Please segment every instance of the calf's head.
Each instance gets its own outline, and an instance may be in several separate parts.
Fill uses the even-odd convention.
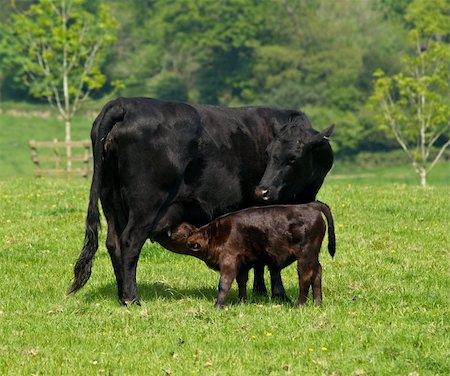
[[[334,128],[334,124],[330,127],[322,132],[318,132],[310,128],[305,128],[294,122],[285,125],[277,136],[272,141],[267,148],[268,158],[268,163],[264,174],[254,193],[256,200],[264,202],[273,202],[279,200],[281,192],[285,197],[292,198],[306,186],[310,181],[313,175],[314,171],[313,163],[314,153],[319,147],[326,143]]]
[[[179,244],[184,245],[192,251],[197,252],[207,249],[208,245],[208,229],[202,228],[198,229],[193,225],[186,222],[182,223],[173,230],[171,234],[171,240]]]
[[[195,226],[189,223],[184,222],[179,225],[171,232],[171,237],[170,235],[171,240],[177,243],[184,244],[184,246],[187,242],[187,240],[197,229]]]

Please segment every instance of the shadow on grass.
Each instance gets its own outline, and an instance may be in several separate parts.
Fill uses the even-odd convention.
[[[188,288],[172,288],[169,284],[161,282],[156,282],[152,283],[138,283],[138,293],[141,300],[146,301],[150,301],[159,299],[178,300],[189,298],[204,299],[215,301],[217,294],[217,289],[212,287]],[[85,298],[87,302],[93,302],[104,299],[118,300],[117,291],[117,286],[113,283],[108,283],[95,290],[87,293]]]
[[[218,292],[216,287],[182,288],[172,288],[169,284],[162,282],[144,283],[138,284],[138,292],[139,296],[142,301],[151,301],[159,299],[175,300],[192,299],[201,299],[210,301],[212,305],[216,301]],[[118,301],[117,288],[114,283],[108,283],[95,290],[91,291],[85,295],[86,302],[95,302],[101,300],[108,299]],[[273,303],[290,305],[291,303],[277,300],[275,301],[267,297],[259,295],[253,295],[250,287],[248,294],[247,304],[267,304],[271,301]],[[239,302],[236,289],[231,289],[227,299],[228,304],[234,304]],[[298,292],[288,288],[286,291],[291,300]]]

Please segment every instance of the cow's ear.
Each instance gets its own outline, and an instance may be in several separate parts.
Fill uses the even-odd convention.
[[[283,124],[282,124],[276,119],[272,119],[271,123],[272,129],[272,133],[273,138],[276,138],[281,132],[282,127],[283,129]]]
[[[336,124],[332,124],[330,127],[314,136],[312,138],[310,142],[312,146],[314,146],[318,145],[325,140],[328,140],[331,135],[333,132],[335,125]]]
[[[331,126],[322,132],[320,132],[324,135],[323,136],[327,141],[333,132],[335,127],[335,124],[332,124]]]

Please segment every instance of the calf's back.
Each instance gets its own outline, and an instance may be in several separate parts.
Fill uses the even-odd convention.
[[[209,250],[214,252],[214,250],[232,254],[242,254],[244,260],[249,262],[261,260],[268,264],[282,268],[293,262],[309,245],[314,245],[320,249],[320,244],[325,234],[326,226],[321,214],[321,209],[314,203],[301,205],[282,205],[250,208],[218,218],[210,224]],[[310,255],[313,257],[318,255]]]

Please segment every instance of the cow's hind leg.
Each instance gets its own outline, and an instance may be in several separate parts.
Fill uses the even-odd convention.
[[[123,293],[121,301],[124,305],[135,304],[139,304],[137,292],[136,273],[139,256],[142,248],[149,234],[149,229],[145,226],[134,225],[129,223],[123,232],[120,237],[120,244],[123,275]]]
[[[123,294],[123,272],[121,256],[120,247],[119,236],[113,223],[108,223],[108,232],[106,242],[106,246],[111,259],[116,279],[117,284],[118,296],[119,300],[122,300]]]
[[[122,300],[123,294],[123,271],[120,246],[120,236],[126,223],[126,218],[121,206],[118,191],[114,186],[113,188],[103,190],[101,198],[103,210],[107,223],[108,230],[107,233],[106,246],[111,260],[115,275],[117,286],[119,300]],[[113,180],[109,178],[110,184],[113,185]]]

